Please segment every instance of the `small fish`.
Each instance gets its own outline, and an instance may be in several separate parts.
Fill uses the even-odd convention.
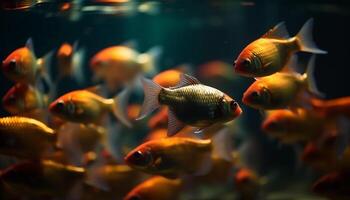
[[[40,197],[65,197],[72,189],[79,180],[82,180],[85,175],[85,169],[68,165],[63,165],[59,163],[54,162],[50,160],[43,160],[38,162],[24,161],[20,162],[4,170],[1,174],[1,179],[7,184],[14,190],[20,194],[27,197],[29,196]]]
[[[232,158],[229,152],[229,146],[223,145],[228,138],[223,134],[215,136],[212,140],[201,140],[183,137],[173,137],[156,140],[151,140],[142,144],[127,154],[127,155],[124,159],[127,164],[133,168],[151,174],[161,175],[171,179],[183,175],[203,175],[208,173],[212,165],[211,155],[214,155],[230,161]]]
[[[93,93],[86,90],[77,90],[68,93],[60,97],[50,104],[49,109],[52,114],[65,120],[73,122],[82,123],[98,123],[104,117],[106,113],[111,112],[124,124],[130,127],[131,125],[126,116],[124,116],[123,110],[126,106],[127,101],[129,94],[128,90],[125,90],[113,99],[106,99]]]
[[[5,110],[14,115],[26,113],[34,111],[40,109],[45,109],[48,105],[48,96],[44,94],[33,86],[26,84],[18,83],[9,89],[9,90],[5,95],[2,100],[3,106]]]
[[[121,199],[125,195],[134,187],[135,187],[142,177],[140,172],[133,169],[126,165],[118,164],[107,164],[101,165],[101,163],[95,164],[87,170],[87,177],[85,182],[89,185],[93,186],[104,191],[109,191],[114,193],[114,195],[119,195],[117,199]]]
[[[55,131],[47,126],[43,123],[37,120],[31,118],[12,116],[14,117],[6,117],[0,118],[0,153],[8,155],[13,155],[22,158],[40,158],[45,152],[49,147],[53,148],[56,141],[56,135]]]
[[[325,129],[330,120],[323,117],[311,111],[300,108],[294,111],[285,109],[279,110],[270,111],[262,125],[262,130],[272,136],[282,140],[285,143],[293,143],[305,141],[309,141],[318,137]]]
[[[334,117],[343,115],[349,117],[350,117],[350,97],[342,97],[340,98],[325,100],[317,98],[312,98],[311,101],[312,108],[319,112],[323,113],[325,116]]]
[[[94,79],[99,80],[101,79],[105,81],[107,88],[113,91],[122,86],[126,84],[132,83],[138,75],[145,73],[146,74],[152,74],[157,71],[156,66],[156,61],[160,55],[161,51],[160,47],[155,47],[151,49],[146,53],[141,54],[133,49],[126,46],[113,46],[102,50],[99,52],[91,59],[90,66],[94,73]]]
[[[217,60],[213,61],[211,61],[199,66],[198,71],[197,73],[200,78],[204,80],[209,79],[221,79],[232,80],[236,78],[232,72],[232,66],[229,64],[225,62]]]
[[[178,86],[171,88],[164,88],[150,80],[146,79],[142,79],[145,95],[144,102],[141,111],[139,119],[141,119],[161,105],[167,105],[169,108],[168,136],[174,135],[186,125],[197,127],[201,130],[217,123],[225,123],[232,120],[240,115],[242,111],[237,102],[227,95],[220,91],[214,88],[200,84],[200,82],[195,78],[185,74],[182,74],[180,83]]]
[[[46,82],[50,85],[51,81],[47,73],[48,67],[52,56],[52,52],[50,52],[42,58],[37,59],[35,55],[33,47],[33,43],[31,39],[28,39],[26,46],[15,50],[3,61],[2,66],[2,70],[6,77],[13,81],[28,84],[35,84],[38,80],[39,76],[40,77],[44,78]]]
[[[295,73],[286,73],[282,72],[276,73],[272,75],[264,77],[258,79],[244,92],[242,101],[247,105],[257,109],[264,109],[268,110],[275,109],[281,109],[289,107],[305,107],[309,106],[309,98],[310,94],[322,96],[321,92],[318,91],[316,86],[313,75],[315,59],[315,56],[312,56],[308,64],[307,72],[302,75]]]
[[[324,54],[328,52],[319,49],[313,41],[312,33],[313,19],[309,19],[304,25],[295,37],[289,38],[289,35],[283,22],[278,24],[272,29],[268,31],[265,35],[251,43],[246,47],[245,47],[236,60],[234,66],[235,72],[241,75],[251,77],[258,77],[267,76],[279,71],[287,64],[293,54],[299,51],[308,52],[316,54]]]
[[[247,168],[242,168],[238,169],[234,176],[235,189],[236,189],[239,194],[240,199],[259,199],[258,196],[261,189],[261,187],[264,181],[253,171]]]
[[[30,9],[40,4],[48,2],[51,2],[51,0],[18,0],[14,1],[10,0],[5,0],[0,3],[1,8],[5,9],[6,10],[25,10]]]
[[[151,178],[150,178],[143,182],[138,185],[128,193],[124,199],[125,200],[174,200],[179,199],[182,182],[180,179],[173,179],[175,180],[165,178],[160,176],[156,176]]]
[[[154,76],[152,80],[159,85],[166,88],[173,87],[174,87],[179,84],[180,80],[180,76],[182,72],[179,70],[173,69],[169,69],[171,70],[166,70],[162,72],[161,72],[155,76]]]
[[[57,79],[61,79],[65,77],[69,77],[73,76],[79,84],[83,84],[85,80],[84,81],[83,73],[84,75],[83,68],[83,62],[85,54],[85,50],[82,48],[78,49],[78,45],[76,41],[72,47],[69,43],[63,43],[59,49],[58,50],[56,55],[57,57],[57,61],[59,72],[59,78]]]
[[[336,172],[331,172],[325,175],[320,178],[314,183],[312,187],[312,191],[318,194],[326,197],[330,199],[345,200],[350,198],[350,175],[348,171],[334,171]]]

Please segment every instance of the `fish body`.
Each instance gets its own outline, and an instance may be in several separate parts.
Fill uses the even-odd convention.
[[[144,79],[143,80],[145,95],[144,103],[141,111],[140,118],[145,117],[150,112],[162,105],[167,105],[169,109],[169,116],[168,135],[174,135],[186,125],[202,128],[205,128],[217,123],[224,123],[232,120],[241,114],[242,111],[237,102],[236,102],[230,97],[217,89],[204,85],[200,84],[198,80],[193,77],[186,75],[181,75],[181,84],[175,88],[163,88],[150,80]]]
[[[326,116],[334,117],[343,115],[346,116],[350,116],[350,97],[341,97],[341,98],[326,100],[325,100],[314,98],[311,100],[311,104],[315,110],[322,113]]]
[[[258,79],[244,92],[242,101],[247,105],[257,109],[278,109],[285,108],[293,104],[297,103],[300,98],[301,92],[303,92],[307,85],[306,78],[305,76],[300,76],[295,74],[285,73],[275,73],[275,74]]]
[[[39,162],[24,161],[16,164],[4,170],[1,174],[1,179],[7,184],[14,190],[25,196],[46,197],[56,197],[58,196],[63,197],[67,195],[77,181],[82,179],[85,174],[85,169],[68,165],[63,165],[59,163],[54,162],[50,160],[37,161]]]
[[[3,71],[6,77],[13,81],[23,83],[30,84],[34,84],[37,80],[40,75],[47,77],[46,72],[46,66],[49,62],[52,53],[49,53],[42,58],[37,59],[34,53],[33,46],[31,39],[29,39],[25,47],[22,47],[14,51],[3,61],[2,66]]]
[[[107,112],[112,112],[125,124],[129,125],[128,121],[121,111],[122,107],[120,103],[124,102],[128,95],[126,92],[122,92],[120,96],[113,99],[106,99],[87,90],[77,90],[68,93],[60,97],[50,104],[49,108],[50,112],[57,116],[61,118],[72,122],[85,123],[98,123]]]
[[[15,86],[11,87],[7,93],[5,95],[2,100],[4,108],[10,113],[14,115],[26,113],[45,108],[48,104],[48,97],[41,92],[39,90],[32,86],[27,84],[17,83]]]
[[[172,138],[165,138],[158,140],[152,140],[145,143],[136,148],[128,154],[125,158],[126,163],[130,166],[136,169],[152,174],[162,175],[166,177],[175,177],[182,174],[194,174],[205,165],[205,161],[210,154],[212,148],[210,140],[199,140],[187,138],[180,138],[174,137]]]
[[[261,186],[261,184],[258,175],[253,171],[247,168],[242,168],[237,170],[236,174],[234,176],[234,181],[236,188],[237,192],[238,192],[241,199],[256,199],[258,196]]]
[[[162,72],[161,72],[155,76],[154,76],[152,80],[156,83],[160,85],[165,88],[174,87],[179,84],[180,80],[180,76],[182,72],[179,70],[169,69],[171,70],[166,70]]]
[[[267,76],[282,70],[282,69],[288,62],[293,54],[300,51],[322,54],[326,53],[325,51],[318,49],[312,38],[312,32],[313,20],[309,19],[304,25],[296,36],[290,38],[285,26],[283,22],[277,25],[263,36],[249,44],[239,55],[235,62],[235,72],[243,76],[258,77]]]
[[[178,199],[180,195],[180,191],[182,183],[181,180],[177,179],[173,180],[164,178],[164,177],[159,176],[155,176],[143,182],[138,185],[128,193],[128,195],[123,199],[126,200],[140,200],[138,199],[147,200],[174,200]]]
[[[107,85],[108,89],[115,89],[121,86],[131,82],[135,79],[138,74],[143,73],[154,73],[155,69],[155,60],[158,55],[159,49],[152,49],[147,53],[141,54],[133,49],[126,46],[113,46],[102,50],[95,55],[91,60],[90,65],[95,75],[94,79],[103,79]]]
[[[6,117],[0,118],[0,138],[1,136],[0,144],[1,142],[0,149],[1,153],[8,155],[13,155],[17,156],[21,158],[38,158],[43,155],[46,149],[54,146],[56,139],[56,134],[54,130],[48,127],[43,123],[32,118],[20,117],[15,116],[13,117]]]

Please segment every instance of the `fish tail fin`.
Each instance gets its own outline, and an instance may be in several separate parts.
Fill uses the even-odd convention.
[[[314,75],[315,71],[315,65],[316,55],[312,55],[307,65],[306,73],[303,75],[306,79],[307,84],[308,88],[311,93],[321,97],[323,97],[325,96],[324,93],[320,92],[317,87],[315,77]]]
[[[141,81],[143,86],[144,92],[144,100],[140,113],[139,117],[136,119],[139,120],[143,118],[147,116],[146,115],[150,113],[159,107],[160,107],[160,105],[158,99],[159,94],[162,88],[161,86],[151,80],[144,78],[142,78]]]
[[[91,166],[87,167],[87,175],[85,181],[86,184],[93,186],[100,189],[104,191],[109,191],[110,189],[107,183],[104,179],[102,173],[101,167],[103,167],[104,166],[106,162],[105,161],[102,157],[99,157]]]
[[[73,71],[73,76],[80,85],[84,84],[85,82],[85,80],[83,68],[84,61],[86,50],[85,52],[85,48],[82,48],[82,47],[78,49],[78,45],[76,41],[73,46],[73,52],[74,52],[72,61]]]
[[[142,3],[137,7],[139,8],[137,8],[139,12],[151,15],[155,15],[159,13],[160,13],[160,4],[161,3],[153,1],[155,2],[148,2]]]
[[[313,18],[311,18],[304,24],[296,36],[295,36],[300,50],[306,52],[308,52],[316,54],[327,54],[327,51],[326,51],[319,49],[314,41],[312,33],[313,25]]]
[[[231,161],[233,160],[232,153],[231,155],[232,149],[232,139],[230,133],[230,129],[227,127],[225,127],[218,131],[218,132],[212,139],[212,144],[213,150],[212,154],[215,156],[219,157],[230,162]]]
[[[107,128],[106,133],[102,139],[102,143],[105,148],[114,159],[119,162],[119,161],[123,161],[122,148],[121,141],[121,132],[122,128],[121,124],[113,123],[112,122],[110,118],[107,123]]]
[[[158,62],[162,53],[162,47],[158,46],[154,46],[156,47],[153,47],[145,53],[139,55],[138,60],[142,67],[142,70],[145,74],[150,75],[156,74],[159,71],[157,65]]]
[[[40,57],[37,61],[37,64],[39,68],[40,78],[42,78],[44,81],[48,86],[50,90],[53,88],[53,82],[50,76],[52,69],[52,64],[51,66],[53,55],[54,55],[54,51],[50,51],[41,58]]]
[[[112,106],[112,109],[113,113],[118,120],[128,127],[130,127],[132,126],[127,116],[126,115],[126,110],[128,101],[130,96],[130,92],[131,92],[129,88],[126,88],[115,97],[114,98],[114,102]]]

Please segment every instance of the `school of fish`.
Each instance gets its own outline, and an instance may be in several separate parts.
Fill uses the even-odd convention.
[[[267,134],[260,136],[270,138],[281,144],[294,147],[298,161],[318,172],[319,179],[308,185],[315,195],[333,199],[350,199],[350,148],[348,144],[350,137],[350,97],[326,100],[315,84],[314,73],[317,68],[316,56],[326,56],[327,52],[318,47],[313,39],[313,19],[308,19],[295,36],[289,36],[284,22],[280,23],[243,48],[233,63],[214,60],[197,67],[192,67],[185,64],[162,71],[157,66],[157,61],[162,53],[162,47],[156,46],[145,52],[138,52],[131,42],[104,48],[88,59],[85,54],[85,48],[76,42],[72,44],[64,43],[55,51],[50,51],[39,59],[36,55],[32,39],[28,39],[24,46],[9,52],[8,56],[3,59],[1,70],[4,76],[14,84],[2,98],[2,106],[9,114],[0,118],[0,163],[4,163],[0,169],[0,199],[88,199],[161,200],[196,199],[269,199],[270,189],[278,175],[262,173],[258,166],[259,153],[255,138],[249,138],[236,145],[240,134],[245,132],[247,125],[243,123],[247,106],[262,114],[261,130]],[[300,51],[308,53],[309,59],[303,73],[297,72],[296,66],[300,65],[297,55]],[[241,84],[246,78],[253,81],[239,100]],[[68,89],[61,87],[68,79],[76,83]],[[135,98],[143,88],[143,102]],[[89,78],[82,74],[89,69],[93,75]],[[41,2],[29,1],[22,7]],[[229,93],[226,87],[235,91]],[[52,75],[53,68],[58,72]],[[211,192],[205,191],[209,187]]]

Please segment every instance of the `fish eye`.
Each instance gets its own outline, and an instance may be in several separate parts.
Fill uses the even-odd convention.
[[[238,103],[235,101],[231,101],[230,104],[231,109],[235,110],[238,106]]]
[[[259,98],[260,96],[259,92],[255,91],[254,90],[251,94],[251,97],[254,98]]]
[[[17,100],[16,99],[14,95],[10,95],[9,97],[9,101],[13,102],[13,101]]]
[[[145,166],[150,163],[152,159],[151,155],[149,151],[144,152],[140,151],[138,151],[134,152],[131,156],[132,162],[137,165],[141,166]]]
[[[251,63],[252,62],[248,59],[244,59],[242,64],[246,66],[249,66]]]
[[[264,87],[262,90],[262,94],[261,92],[262,96],[262,97],[265,101],[269,101],[270,99],[270,93],[268,89]]]
[[[17,64],[16,59],[15,61],[14,59],[10,61],[9,64],[9,68],[14,69],[16,68]]]
[[[56,103],[56,107],[60,109],[63,109],[65,104],[63,100],[61,100]]]

